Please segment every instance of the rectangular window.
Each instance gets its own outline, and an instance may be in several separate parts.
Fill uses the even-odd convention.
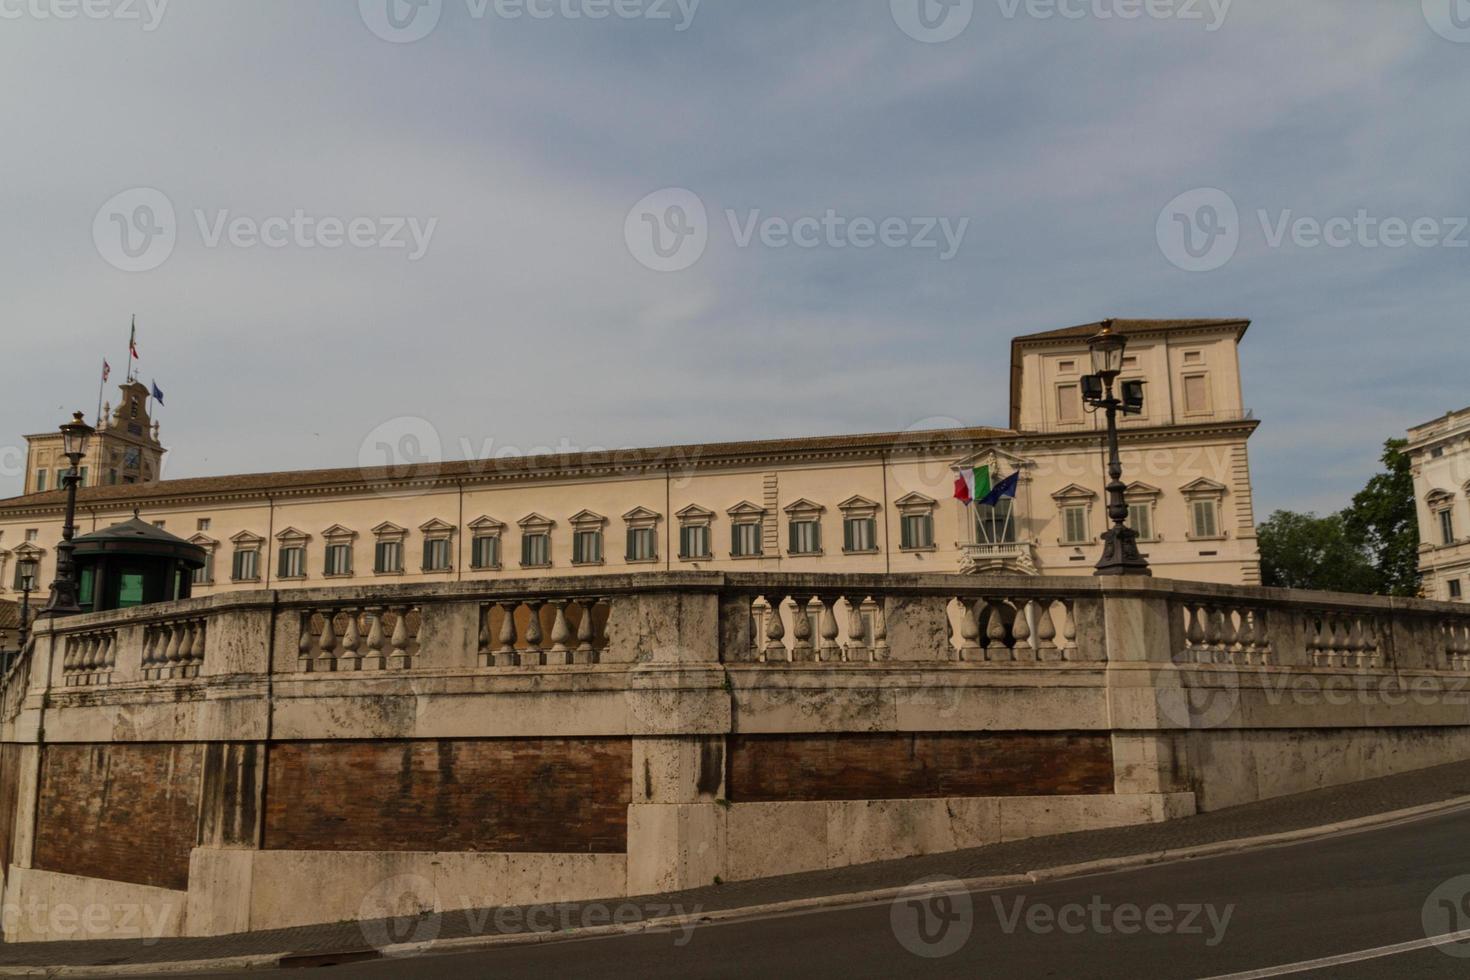
[[[251,549],[238,551],[234,554],[232,574],[233,580],[237,582],[250,582],[259,580],[259,551]]]
[[[522,558],[521,562],[524,567],[546,567],[551,564],[549,554],[549,534],[543,533],[532,533],[522,536]]]
[[[376,543],[374,569],[377,574],[397,574],[403,571],[402,552],[402,542],[395,541],[380,541]]]
[[[1087,507],[1083,505],[1071,505],[1062,508],[1063,524],[1063,532],[1062,543],[1072,545],[1087,544],[1090,540]]]
[[[1189,413],[1207,413],[1210,409],[1208,379],[1207,375],[1200,374],[1185,376],[1183,380],[1184,412]]]
[[[876,539],[876,520],[872,518],[850,518],[844,521],[844,550],[853,553],[869,552],[877,550]]]
[[[751,557],[763,555],[762,536],[762,525],[757,523],[743,523],[732,525],[732,541],[731,552],[734,557]]]
[[[1452,545],[1456,542],[1453,516],[1452,511],[1446,509],[1439,512],[1439,516],[1442,544],[1447,545]]]
[[[425,539],[423,554],[423,571],[428,572],[440,572],[449,571],[452,567],[451,540],[446,538]]]
[[[34,591],[38,588],[39,570],[39,562],[32,560],[21,560],[17,562],[14,581],[14,588],[19,592]]]
[[[816,521],[796,521],[789,524],[789,549],[792,555],[815,555],[821,553],[821,532],[820,523]]]
[[[579,531],[574,533],[573,546],[573,564],[598,564],[602,562],[602,549],[603,535],[601,531]]]
[[[710,543],[710,528],[706,525],[682,526],[680,534],[680,557],[687,560],[706,559],[711,558]]]
[[[1431,458],[1437,459],[1441,458],[1445,455],[1445,451],[1444,447],[1436,447],[1430,451]]]
[[[1010,498],[1003,498],[993,507],[975,504],[975,514],[977,533],[976,541],[981,544],[990,544],[1015,543],[1017,530],[1013,518],[1014,501]]]
[[[1462,586],[1460,580],[1456,579],[1448,581],[1448,592],[1450,600],[1458,600],[1462,598]]]
[[[1057,417],[1060,422],[1077,422],[1082,420],[1082,407],[1079,386],[1074,384],[1057,385]]]
[[[80,488],[84,488],[88,485],[89,467],[84,466],[79,468],[79,475],[80,481],[78,485]]]
[[[1213,500],[1196,500],[1192,505],[1194,536],[1198,538],[1212,538],[1218,536],[1216,504]]]
[[[627,561],[632,562],[643,562],[657,560],[657,550],[656,529],[650,528],[629,528],[627,534]]]
[[[278,577],[284,579],[305,578],[305,549],[301,547],[287,547],[280,550],[278,562]]]
[[[901,528],[901,548],[908,550],[921,550],[933,547],[934,541],[934,528],[932,515],[928,514],[908,515],[903,517]]]
[[[473,539],[471,560],[472,568],[477,570],[496,569],[500,567],[500,539],[496,536],[484,536]]]
[[[1152,508],[1148,503],[1134,503],[1129,505],[1129,511],[1128,526],[1136,532],[1139,540],[1152,540],[1153,536],[1151,524]]]
[[[326,547],[325,574],[329,576],[346,576],[352,574],[352,549],[350,545],[344,544],[331,544]]]
[[[38,541],[39,535],[39,529],[27,529],[25,536],[26,543],[34,543]]]
[[[36,493],[44,492],[47,490],[48,474],[47,470],[38,470],[36,474]]]
[[[212,522],[210,518],[200,518],[197,522],[197,531],[202,532],[210,531]]]
[[[194,571],[193,576],[193,583],[196,585],[209,585],[213,583],[214,579],[214,552],[208,551],[205,558],[205,564],[200,568]]]

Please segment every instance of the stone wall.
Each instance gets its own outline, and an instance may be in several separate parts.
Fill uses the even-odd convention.
[[[643,894],[1178,816],[1464,758],[1470,751],[1470,615],[1448,604],[1146,580],[668,573],[475,584],[246,593],[38,623],[32,648],[0,690],[0,842],[6,903],[106,901],[153,910],[170,934],[209,935],[351,918],[399,875],[425,880],[436,902],[553,902]],[[10,938],[70,938],[28,925]]]

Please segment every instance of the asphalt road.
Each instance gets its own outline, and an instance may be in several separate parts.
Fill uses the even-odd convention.
[[[1363,953],[1470,928],[1470,809],[1366,832],[1221,857],[989,892],[913,895],[912,900],[700,926],[687,933],[648,933],[463,954],[368,962],[312,970],[313,976],[364,978],[425,978],[794,977],[811,980],[875,977],[1078,978],[1233,978],[1284,976],[1395,980],[1470,977],[1470,931],[1458,945],[1405,949],[1365,959]],[[1330,964],[1301,969],[1300,963],[1338,957]]]

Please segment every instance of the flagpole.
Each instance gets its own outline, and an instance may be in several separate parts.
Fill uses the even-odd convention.
[[[107,378],[107,362],[104,357],[104,366],[99,384],[99,392],[96,419],[97,417],[97,428],[100,429],[104,428],[102,417],[102,406]]]
[[[1008,538],[1011,527],[1015,504],[1015,498],[1011,496],[1012,506],[1008,508],[1006,521],[1002,536],[1002,543],[1009,543]]]

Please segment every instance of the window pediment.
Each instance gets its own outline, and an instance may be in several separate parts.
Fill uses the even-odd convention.
[[[1454,497],[1449,491],[1441,489],[1435,489],[1426,495],[1426,502],[1432,507],[1447,505],[1453,503]]]
[[[854,518],[871,517],[877,514],[881,507],[878,503],[860,495],[856,495],[840,503],[838,507],[843,513],[845,517]]]
[[[505,528],[505,524],[488,516],[482,516],[468,524],[469,529],[481,536],[488,536],[501,533]]]
[[[231,537],[230,541],[238,547],[257,547],[263,544],[265,540],[263,537],[248,531],[242,531]]]
[[[349,541],[357,537],[357,532],[339,524],[335,524],[322,532],[322,537],[329,541],[338,542]]]
[[[800,498],[784,508],[785,513],[794,518],[801,517],[818,517],[825,511],[825,507],[805,498]]]
[[[221,545],[219,541],[203,533],[197,533],[193,537],[189,538],[189,542],[210,551],[217,549]]]
[[[543,532],[548,531],[555,526],[555,522],[541,514],[533,512],[517,522],[519,527],[525,532]]]
[[[589,510],[584,509],[571,517],[568,522],[574,527],[580,530],[595,530],[605,526],[608,522],[607,518]]]
[[[384,522],[373,528],[371,533],[381,539],[400,539],[407,536],[408,530],[392,522]]]
[[[655,525],[662,519],[661,515],[645,507],[639,506],[621,516],[624,522],[633,527],[646,527]]]
[[[293,527],[289,527],[276,534],[276,539],[284,544],[304,545],[310,540],[311,536]]]
[[[707,523],[713,520],[716,516],[715,512],[695,504],[691,504],[677,512],[675,516],[685,523]]]
[[[419,526],[420,532],[427,536],[442,537],[453,535],[455,527],[445,521],[435,518]]]
[[[898,509],[906,514],[926,514],[932,512],[937,506],[937,500],[917,491],[909,493],[895,501],[895,505]]]
[[[982,466],[990,465],[994,471],[1000,468],[1007,468],[1011,470],[1027,470],[1034,464],[1031,460],[1018,456],[996,447],[991,447],[956,461],[951,467],[956,473]]]
[[[765,508],[760,507],[749,501],[742,501],[727,510],[727,514],[733,519],[753,520],[762,519],[766,514]]]
[[[1125,488],[1125,498],[1129,500],[1138,501],[1161,497],[1163,493],[1161,489],[1139,481],[1136,481]]]
[[[1228,489],[1225,485],[1207,478],[1202,477],[1180,487],[1180,492],[1187,497],[1221,497],[1225,495]]]
[[[1095,490],[1073,483],[1051,494],[1051,498],[1061,503],[1089,503],[1097,499],[1098,495]]]

